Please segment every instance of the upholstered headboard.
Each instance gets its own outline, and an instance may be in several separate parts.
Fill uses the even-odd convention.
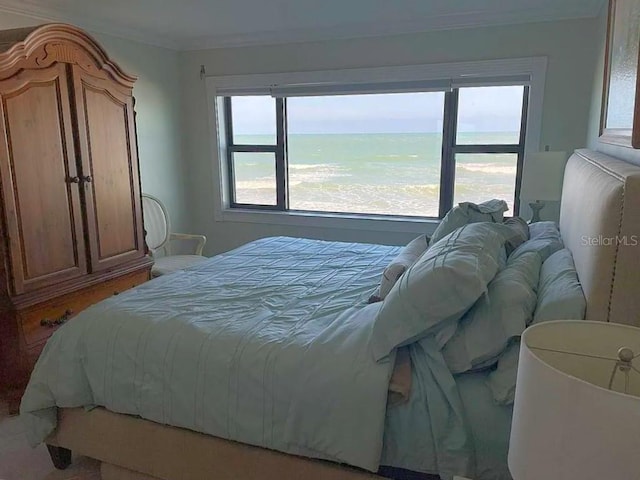
[[[588,150],[577,150],[568,161],[565,171],[560,218],[560,230],[566,246],[572,251],[576,267],[587,301],[586,319],[622,323],[640,326],[640,168],[609,156]]]

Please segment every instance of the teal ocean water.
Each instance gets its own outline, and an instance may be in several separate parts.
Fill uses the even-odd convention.
[[[437,217],[440,185],[441,135],[436,133],[376,134],[305,134],[289,135],[288,141],[290,209],[301,210]],[[456,156],[456,184],[454,204],[464,201],[480,202],[492,198],[502,198],[512,207],[514,196],[517,158],[515,154],[476,154]],[[236,181],[236,199],[241,203],[275,204],[275,155],[268,153],[238,153],[234,156]],[[458,144],[517,143],[518,133],[460,134]],[[239,144],[273,144],[273,137],[254,135],[236,136],[235,142]]]

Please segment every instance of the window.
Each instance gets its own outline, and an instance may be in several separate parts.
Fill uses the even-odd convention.
[[[277,159],[282,157],[282,142],[277,142],[277,116],[276,101],[269,96],[240,96],[225,99],[228,112],[227,118],[229,143],[228,150],[230,181],[230,188],[233,193],[233,204],[238,206],[255,207],[276,207],[280,205],[278,201],[278,190]]]
[[[517,214],[520,173],[522,169],[528,96],[528,88],[523,86],[493,86],[489,87],[472,87],[456,89],[452,93],[453,112],[457,112],[454,130],[454,142],[451,153],[452,162],[455,166],[453,205],[467,201],[477,203],[492,198],[499,198],[506,201],[512,214]]]
[[[441,217],[455,204],[466,201],[479,202],[492,198],[501,198],[507,201],[512,213],[517,214],[519,180],[522,167],[529,88],[523,85],[459,87],[444,91],[383,92],[334,94],[329,93],[282,96],[258,95],[224,97],[224,112],[229,200],[229,207],[286,211],[324,212],[405,217]]]
[[[296,210],[403,216],[438,216],[444,94],[440,92],[308,97],[295,97],[287,99],[287,124],[289,188],[289,209]]]

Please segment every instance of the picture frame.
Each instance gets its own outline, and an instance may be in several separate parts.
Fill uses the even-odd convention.
[[[608,24],[605,57],[604,82],[599,141],[632,148],[640,149],[640,78],[639,72],[640,62],[640,0],[609,0]]]

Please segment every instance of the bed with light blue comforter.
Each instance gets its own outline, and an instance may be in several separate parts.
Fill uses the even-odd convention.
[[[277,237],[256,241],[183,272],[161,277],[93,306],[83,312],[51,337],[36,366],[20,407],[32,445],[40,443],[56,428],[56,407],[104,406],[109,410],[267,448],[310,457],[327,459],[375,471],[383,464],[450,477],[454,473],[481,471],[478,480],[506,479],[506,444],[511,408],[493,405],[481,373],[456,379],[449,372],[438,347],[428,337],[411,346],[413,385],[408,403],[387,408],[387,392],[395,355],[376,362],[370,350],[370,335],[381,304],[365,303],[376,287],[383,270],[400,248]],[[483,424],[492,418],[496,420],[489,430]]]

